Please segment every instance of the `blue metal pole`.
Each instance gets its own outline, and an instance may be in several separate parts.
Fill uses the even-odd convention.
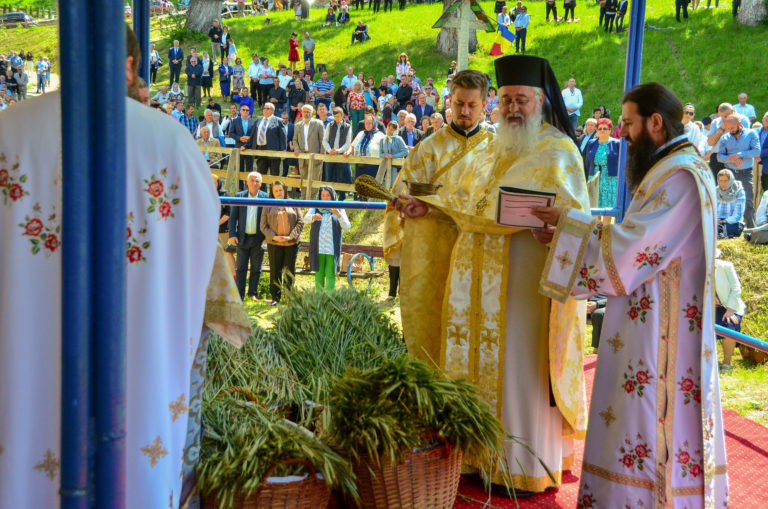
[[[93,201],[92,228],[94,241],[91,247],[94,253],[93,284],[93,372],[96,445],[95,464],[95,507],[123,508],[125,503],[125,307],[126,155],[126,87],[125,74],[126,52],[124,12],[122,2],[92,2],[89,6],[93,17],[90,24],[91,48],[86,63],[88,80],[99,85],[99,93],[90,94],[89,114],[92,127],[90,131],[91,172],[94,190],[90,197]]]
[[[738,342],[756,349],[760,351],[768,353],[768,342],[734,331],[718,325],[715,325],[715,331],[717,335],[732,339]]]
[[[62,163],[63,208],[62,215],[62,367],[61,450],[60,471],[61,479],[60,496],[62,509],[86,509],[89,505],[89,448],[90,384],[90,348],[92,305],[91,295],[92,263],[90,247],[92,243],[91,219],[94,215],[91,204],[91,180],[87,140],[81,135],[92,131],[88,116],[82,116],[82,98],[94,95],[89,91],[90,80],[83,80],[82,71],[83,57],[88,51],[88,32],[82,28],[90,24],[82,19],[89,11],[88,0],[60,1],[59,18],[60,23]]]
[[[625,71],[624,92],[629,90],[640,83],[644,31],[646,0],[635,0],[630,7],[629,31]],[[618,214],[617,221],[622,221],[631,201],[631,195],[626,183],[625,172],[627,157],[627,142],[622,138],[620,147],[619,162],[620,170],[617,185],[618,190],[617,201]]]
[[[222,197],[220,200],[222,205],[249,206],[272,206],[291,207],[314,208],[335,208],[352,209],[375,210],[383,210],[387,207],[385,202],[336,201],[306,200],[298,200],[288,199],[280,200],[274,199]]]
[[[149,84],[150,80],[149,48],[150,40],[150,4],[149,0],[133,0],[133,29],[137,37],[141,51],[142,56],[139,64],[138,75],[142,78]]]

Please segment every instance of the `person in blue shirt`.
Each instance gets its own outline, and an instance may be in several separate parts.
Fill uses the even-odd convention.
[[[220,78],[220,85],[221,93],[222,97],[229,97],[230,93],[231,76],[233,71],[232,66],[229,65],[227,57],[222,57],[221,62],[218,69]]]
[[[737,179],[743,186],[746,196],[746,201],[744,215],[744,220],[748,228],[753,228],[755,217],[753,197],[753,170],[754,158],[759,157],[761,153],[760,143],[756,132],[751,129],[744,128],[738,118],[732,115],[726,118],[723,124],[727,132],[722,136],[717,156],[717,160],[725,165],[727,169],[731,170]]]
[[[379,142],[380,144],[380,155],[387,159],[407,158],[409,151],[403,139],[397,134],[399,127],[398,121],[392,120],[387,125],[387,132],[386,137],[382,137]],[[393,187],[399,171],[393,166],[390,172],[390,183],[384,182],[384,186]],[[381,179],[384,180],[386,176],[381,174]]]
[[[516,16],[514,22],[515,31],[517,38],[515,39],[516,49],[516,53],[525,53],[525,44],[527,32],[527,28],[530,22],[530,18],[527,12],[527,7],[522,6],[521,13]],[[522,50],[520,49],[522,44]]]
[[[763,191],[768,191],[768,112],[762,117],[762,127],[757,130],[758,139],[760,144],[761,150],[760,156],[755,159],[755,163],[760,163],[762,167],[761,178],[761,187]]]
[[[729,169],[723,169],[718,173],[717,206],[718,238],[734,238],[740,236],[744,228],[744,223],[743,219],[745,210],[746,195],[742,183],[737,180]]]
[[[254,110],[254,102],[253,98],[249,96],[247,88],[243,87],[240,91],[239,95],[232,95],[232,101],[238,104],[240,107],[244,106],[248,106],[249,110],[249,115],[253,116]]]

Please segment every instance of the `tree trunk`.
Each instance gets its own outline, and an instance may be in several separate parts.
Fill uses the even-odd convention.
[[[439,52],[453,60],[456,60],[458,51],[458,34],[457,29],[451,28],[441,28],[437,38],[437,48]],[[478,40],[475,30],[470,30],[469,35],[469,52],[474,53],[477,48]],[[443,0],[443,12],[447,9],[453,0]],[[458,16],[458,8],[453,14]]]
[[[187,12],[187,20],[185,26],[186,28],[196,32],[207,33],[211,26],[213,21],[217,20],[221,21],[221,0],[190,0]]]
[[[758,26],[766,19],[766,6],[763,0],[743,0],[736,19],[742,24],[748,26]]]

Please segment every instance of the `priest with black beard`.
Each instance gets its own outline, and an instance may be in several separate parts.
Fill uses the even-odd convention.
[[[726,507],[728,503],[728,480],[718,381],[718,367],[713,327],[716,220],[715,185],[709,167],[687,139],[682,124],[682,103],[668,88],[655,82],[634,87],[623,98],[621,135],[630,143],[626,174],[633,198],[622,223],[603,225],[586,213],[566,207],[536,208],[534,214],[556,228],[535,233],[537,240],[550,246],[539,292],[556,300],[586,298],[600,293],[608,295],[589,417],[579,498],[584,507],[614,507],[623,506]]]

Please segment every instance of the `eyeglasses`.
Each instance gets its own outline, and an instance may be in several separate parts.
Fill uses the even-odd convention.
[[[498,101],[501,106],[507,107],[514,103],[519,107],[524,107],[533,99],[528,97],[512,98],[507,97],[503,97]]]
[[[610,131],[611,130],[607,127],[599,127],[598,126],[597,131],[602,131],[602,130],[606,131]]]
[[[685,116],[686,115],[690,115],[691,116],[695,115],[695,112],[693,111],[684,111]]]

